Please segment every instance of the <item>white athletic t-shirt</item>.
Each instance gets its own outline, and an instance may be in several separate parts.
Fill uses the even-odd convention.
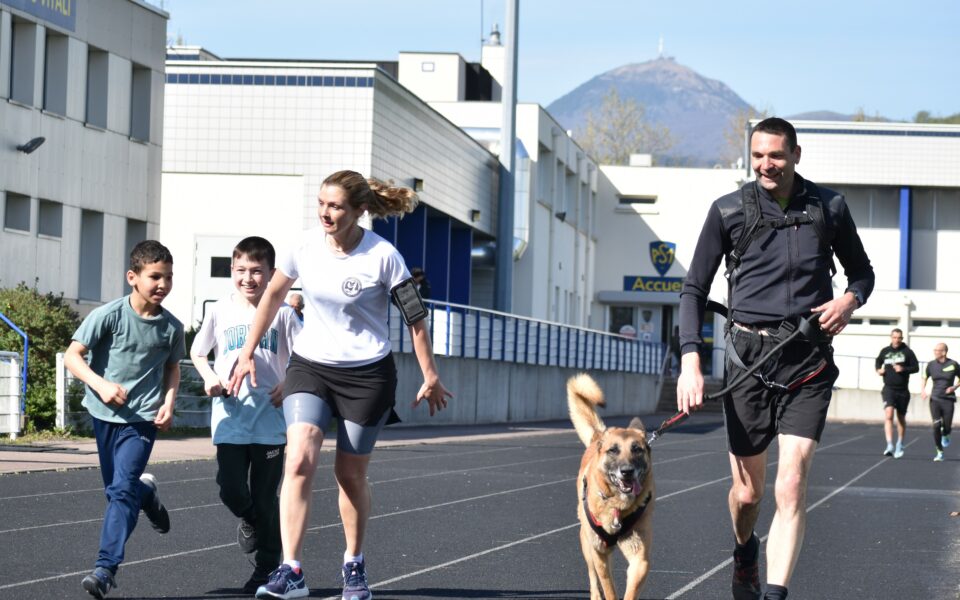
[[[270,400],[270,390],[283,380],[289,359],[294,338],[299,334],[302,324],[291,306],[283,304],[253,354],[256,369],[257,387],[251,387],[248,377],[244,378],[237,396],[226,398],[214,397],[211,409],[211,426],[213,443],[278,445],[285,443],[285,422],[282,409],[273,406]],[[238,355],[245,343],[255,312],[254,306],[239,304],[230,293],[213,304],[193,342],[191,352],[204,356],[216,348],[214,370],[221,381],[228,381]]]
[[[387,320],[390,289],[411,277],[402,256],[390,243],[374,232],[365,229],[361,242],[347,255],[336,255],[326,242],[326,233],[319,227],[306,231],[303,243],[278,261],[277,268],[288,277],[295,280],[299,278],[304,300],[304,329],[294,342],[294,352],[311,361],[337,367],[351,367],[371,364],[387,356],[391,350]]]

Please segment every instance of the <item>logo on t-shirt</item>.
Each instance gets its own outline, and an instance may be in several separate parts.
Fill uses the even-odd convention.
[[[344,294],[349,297],[356,297],[362,290],[362,285],[359,279],[353,277],[349,277],[343,281],[341,289]]]

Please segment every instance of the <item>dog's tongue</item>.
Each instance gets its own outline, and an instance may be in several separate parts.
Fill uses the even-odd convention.
[[[641,487],[640,482],[638,479],[634,479],[632,487],[632,494],[635,495],[639,495]]]

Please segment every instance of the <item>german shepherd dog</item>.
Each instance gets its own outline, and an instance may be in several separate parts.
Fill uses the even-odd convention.
[[[596,382],[587,374],[580,374],[568,380],[567,387],[570,418],[580,439],[586,447],[577,476],[578,515],[580,522],[580,543],[589,574],[591,600],[617,600],[617,596],[611,572],[611,560],[614,547],[619,547],[628,562],[626,600],[637,600],[649,570],[649,558],[652,539],[652,518],[655,491],[650,450],[642,422],[635,417],[627,428],[607,428],[594,407],[605,405],[603,394]]]

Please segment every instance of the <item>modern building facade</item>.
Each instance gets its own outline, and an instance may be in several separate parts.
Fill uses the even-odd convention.
[[[348,169],[415,188],[422,202],[418,210],[402,219],[376,220],[371,227],[398,247],[410,267],[424,267],[435,299],[464,304],[475,304],[471,273],[473,247],[493,238],[496,220],[497,157],[395,81],[396,64],[304,61],[225,60],[199,48],[172,48],[168,57],[164,132],[162,236],[176,254],[195,257],[187,272],[180,272],[168,305],[185,322],[195,324],[202,320],[205,303],[230,290],[229,265],[232,247],[245,235],[261,235],[272,241],[281,253],[296,242],[303,230],[317,225],[316,199],[322,180],[333,171]]]
[[[135,243],[158,235],[160,216],[160,171],[163,111],[164,55],[167,13],[139,0],[102,0],[95,2],[37,2],[30,0],[0,0],[0,257],[0,286],[12,286],[23,281],[45,292],[63,293],[83,314],[101,302],[124,294],[128,254]]]

